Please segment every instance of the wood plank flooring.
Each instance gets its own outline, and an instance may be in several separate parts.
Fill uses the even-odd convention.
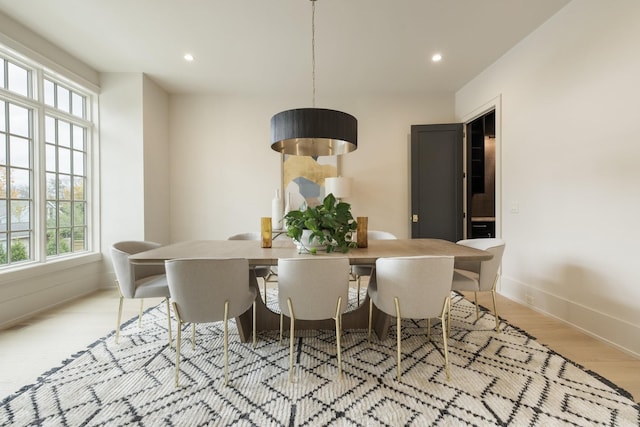
[[[67,303],[45,312],[41,313],[10,328],[0,331],[0,399],[17,391],[25,385],[33,384],[41,374],[53,368],[60,366],[62,361],[115,329],[119,295],[114,288],[95,292],[90,295]],[[137,315],[140,307],[139,300],[125,300],[122,317],[123,322]],[[145,299],[143,305],[147,308],[162,303],[163,299]]]
[[[530,308],[502,296],[497,296],[498,313],[501,318],[522,329],[537,339],[537,341],[565,357],[581,365],[586,369],[596,373],[632,394],[636,402],[640,402],[640,359],[617,349],[610,345],[592,337],[581,331],[559,320],[542,314]],[[492,310],[491,294],[487,292],[478,293],[479,304]],[[473,301],[473,292],[463,293],[468,300]]]
[[[100,291],[40,314],[11,328],[0,331],[0,399],[17,391],[23,386],[34,383],[41,374],[52,368],[59,366],[63,360],[115,329],[118,298],[115,288]],[[569,359],[595,372],[631,393],[636,401],[640,400],[640,360],[593,338],[572,327],[504,297],[498,296],[498,314],[511,323],[525,330],[543,344]],[[138,315],[139,301],[125,300],[123,319],[127,320]],[[486,307],[491,308],[490,294],[480,294],[479,302]],[[161,299],[145,300],[145,307],[161,303]],[[472,300],[472,295],[465,295]]]

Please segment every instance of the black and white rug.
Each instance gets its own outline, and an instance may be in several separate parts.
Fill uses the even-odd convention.
[[[450,340],[451,379],[447,382],[443,367],[441,328],[433,325],[431,343],[426,343],[425,322],[403,321],[403,374],[401,382],[396,381],[395,328],[382,343],[374,336],[368,345],[365,331],[345,331],[343,342],[343,380],[337,380],[334,331],[306,331],[296,338],[295,383],[288,381],[288,339],[279,346],[277,333],[260,334],[257,348],[239,342],[234,325],[230,325],[230,382],[228,388],[223,385],[222,324],[199,325],[195,351],[190,346],[190,328],[185,329],[181,365],[181,388],[174,388],[175,351],[167,347],[166,319],[163,305],[148,310],[143,317],[143,326],[140,330],[134,318],[123,327],[119,345],[115,345],[113,332],[43,375],[37,382],[0,401],[0,425],[31,426],[203,426],[207,425],[262,426],[347,426],[510,425],[526,426],[577,425],[640,426],[640,408],[627,393],[541,345],[526,333],[503,322],[501,334],[493,332],[494,318],[487,312],[476,322],[474,305],[456,295],[452,307],[452,328]]]

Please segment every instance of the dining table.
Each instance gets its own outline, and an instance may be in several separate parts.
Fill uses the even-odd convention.
[[[482,261],[492,259],[492,253],[444,240],[424,238],[418,239],[369,240],[366,248],[351,248],[347,253],[337,252],[328,253],[319,251],[314,254],[299,250],[290,238],[273,239],[271,248],[263,248],[261,240],[194,240],[177,242],[132,255],[128,258],[133,265],[150,264],[163,264],[167,260],[182,258],[247,258],[250,267],[267,266],[277,266],[279,258],[314,257],[347,257],[351,265],[375,265],[377,259],[385,257],[429,256],[453,256],[456,261]],[[280,330],[280,314],[270,309],[262,298],[258,297],[256,301],[256,327],[258,331]],[[369,300],[368,296],[363,299],[361,304],[343,314],[342,323],[344,329],[367,329],[369,318]],[[391,317],[373,307],[373,328],[380,339],[386,339]],[[252,309],[235,318],[240,340],[246,342],[251,338],[252,324]],[[296,321],[296,329],[334,329],[333,319],[308,321]],[[257,278],[251,269],[250,274],[251,286],[258,288]],[[289,320],[285,316],[285,328]],[[371,274],[375,275],[375,268]]]

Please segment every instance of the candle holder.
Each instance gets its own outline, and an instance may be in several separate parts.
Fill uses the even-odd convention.
[[[368,235],[367,237],[368,229],[368,217],[357,217],[357,228],[356,232],[357,240],[357,246],[360,248],[368,248]]]
[[[264,248],[272,248],[272,217],[261,217],[261,246]]]

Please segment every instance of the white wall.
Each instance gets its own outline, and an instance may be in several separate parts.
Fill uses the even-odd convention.
[[[143,126],[144,168],[144,239],[166,244],[170,241],[169,180],[169,96],[163,89],[147,76],[143,77]]]
[[[411,230],[410,181],[410,126],[418,124],[453,123],[453,98],[451,94],[433,94],[427,97],[395,96],[374,96],[360,97],[354,105],[354,110],[359,122],[359,148],[354,152],[343,156],[343,175],[353,177],[353,195],[347,201],[352,203],[354,216],[369,216],[368,226],[369,230],[383,230],[391,232],[400,238],[409,238]]]
[[[100,76],[102,89],[100,97],[101,109],[101,184],[102,244],[102,252],[107,253],[114,242],[121,240],[144,240],[144,164],[143,127],[143,76],[139,73],[105,73]]]
[[[539,310],[558,317],[640,356],[640,276],[637,267],[639,232],[637,217],[640,207],[640,169],[637,164],[640,154],[636,125],[640,112],[640,56],[637,52],[640,38],[640,3],[635,0],[604,2],[597,0],[581,0],[572,2],[526,39],[456,94],[456,114],[460,119],[492,98],[502,95],[502,235],[507,241],[500,292],[522,302],[529,300]],[[520,213],[510,212],[516,204]]]
[[[282,97],[275,98],[222,95],[171,95],[170,107],[171,240],[206,239],[225,239],[231,234],[259,230],[259,217],[271,215],[271,199],[281,184],[281,156],[270,148],[270,120],[272,115],[287,109],[308,106],[298,99]],[[453,97],[451,93],[427,97],[381,96],[331,100],[333,104],[319,106],[343,110],[358,118],[359,141],[357,151],[341,156],[341,173],[354,179],[353,196],[345,200],[352,204],[354,216],[369,216],[369,229],[389,230],[400,237],[409,237],[409,146],[411,125],[453,121]]]
[[[169,150],[168,125],[169,97],[166,92],[146,76],[140,73],[102,73],[101,78],[101,182],[102,246],[104,274],[101,280],[102,286],[113,286],[114,276],[109,252],[112,244],[122,240],[150,240],[169,244],[169,167],[168,162]]]
[[[80,82],[93,90],[98,90],[99,76],[97,71],[88,66],[57,46],[13,20],[0,11],[0,42],[46,67],[53,71],[72,78],[76,81]]]

